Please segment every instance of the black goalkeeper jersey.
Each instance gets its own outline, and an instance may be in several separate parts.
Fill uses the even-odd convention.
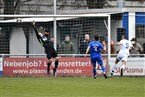
[[[50,40],[47,36],[47,39],[45,36],[46,40],[45,39],[44,41],[42,37],[43,42],[42,40],[43,46],[45,49],[45,51],[50,51],[54,50],[53,43],[54,42],[50,41]]]
[[[43,36],[39,34],[39,33],[35,27],[34,25],[33,27],[35,31],[36,35],[36,38],[37,36],[39,43],[40,41],[40,45],[41,43],[45,49],[45,53],[46,52],[54,51],[55,50],[53,46],[53,42],[50,40],[50,36],[43,35]]]

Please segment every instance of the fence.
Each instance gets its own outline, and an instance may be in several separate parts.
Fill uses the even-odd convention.
[[[0,53],[8,53],[10,57],[5,57],[2,59],[4,63],[3,64],[3,70],[4,75],[9,76],[46,76],[46,72],[45,68],[47,67],[47,59],[45,58],[35,58],[35,56],[31,56],[31,54],[35,54],[35,55],[39,54],[43,56],[44,52],[43,46],[39,43],[35,34],[34,30],[32,26],[32,22],[35,21],[37,30],[43,34],[45,32],[41,30],[42,26],[47,29],[50,33],[51,37],[53,34],[54,40],[50,40],[54,42],[54,46],[59,54],[68,54],[69,58],[60,58],[60,63],[59,68],[61,68],[57,71],[59,76],[90,76],[92,75],[91,70],[92,67],[89,58],[83,58],[79,57],[75,58],[70,54],[80,54],[80,51],[83,50],[82,54],[84,54],[90,40],[91,39],[93,38],[93,34],[97,32],[98,34],[102,35],[102,42],[106,37],[106,33],[110,33],[108,29],[109,29],[110,25],[110,15],[102,14],[84,14],[82,15],[1,15],[1,17],[7,17],[8,20],[4,20],[0,21],[1,25],[1,32],[2,30],[1,40],[6,42],[1,42],[1,47],[3,48]],[[106,57],[103,61],[107,64],[105,65],[108,66],[107,63],[108,61]],[[85,36],[85,34],[87,34],[87,38],[89,41],[86,41]],[[66,39],[66,35],[68,35],[70,39]],[[20,54],[18,55],[24,55],[24,56],[14,56],[16,55]],[[13,17],[15,19],[9,19]],[[109,51],[108,58],[110,54],[110,52]],[[25,56],[27,54],[29,56]]]
[[[7,54],[9,55],[2,55],[1,54],[2,58],[0,58],[0,72],[1,76],[48,76],[47,73],[46,68],[47,70],[47,59],[45,54],[43,55],[33,55],[35,54],[29,55],[11,55]],[[89,57],[84,57],[84,55],[76,54],[69,55],[65,54],[59,54],[60,61],[59,64],[57,71],[57,75],[60,76],[92,76],[92,66]],[[140,57],[137,56],[139,55],[132,55],[132,57],[129,57],[125,70],[124,76],[145,76],[145,55]],[[107,74],[110,75],[110,69],[114,63],[115,59],[115,57],[111,57],[109,66],[108,61],[107,55],[103,55],[103,62],[106,69]],[[117,65],[114,75],[115,76],[120,76],[120,72],[121,62]],[[97,74],[98,76],[102,75],[102,71],[100,66],[98,64],[97,67]],[[52,63],[51,67],[50,76],[53,76],[52,73],[53,64],[55,63]]]
[[[47,67],[47,58],[45,56],[47,55],[42,55],[42,54],[40,55],[2,55],[1,62],[1,75],[6,76],[48,76],[47,73],[46,69]],[[76,54],[69,55],[65,54],[59,54],[59,63],[57,71],[57,75],[60,76],[92,76],[92,66],[89,57],[84,57],[84,55]],[[107,59],[105,56],[103,59],[104,64],[107,69],[107,75],[108,73],[108,68],[109,68],[107,63]],[[97,66],[98,76],[102,74],[101,69],[99,66]],[[54,67],[53,64],[55,63],[52,63],[51,68],[50,75],[52,75],[52,68]]]
[[[59,54],[84,54],[87,45],[90,40],[93,40],[93,35],[94,33],[98,33],[101,37],[101,41],[105,40],[108,45],[108,49],[110,49],[110,42],[107,41],[110,41],[115,42],[119,39],[121,39],[122,30],[116,30],[119,29],[125,29],[129,40],[130,40],[134,37],[136,37],[138,42],[145,51],[144,44],[145,38],[144,13],[133,13],[134,14],[128,13],[122,13],[123,16],[119,16],[118,14],[114,14],[117,16],[105,14],[89,14],[67,15],[16,15],[0,15],[1,18],[6,18],[9,20],[1,20],[0,23],[0,54],[44,54],[43,49],[43,48],[38,42],[36,36],[32,27],[32,21],[35,20],[38,31],[44,33],[44,31],[42,31],[41,26],[42,26],[48,30],[55,39],[54,44]],[[69,49],[66,49],[67,47],[63,47],[63,44],[66,44],[65,39],[65,35],[69,35],[70,39],[72,45],[70,47],[68,44]],[[119,50],[116,46],[114,53],[115,53]],[[86,37],[85,33],[89,35]],[[107,28],[109,27],[110,29]]]
[[[58,53],[63,54],[84,54],[87,46],[90,41],[93,40],[93,33],[97,33],[102,36],[102,40],[108,39],[107,38],[106,34],[107,34],[109,30],[108,30],[107,26],[110,27],[109,18],[108,20],[109,15],[103,14],[84,14],[82,15],[67,15],[69,16],[63,15],[57,15],[56,14],[55,19],[53,15],[41,15],[37,16],[33,15],[22,15],[18,16],[14,15],[15,16],[9,15],[6,16],[4,15],[0,17],[6,17],[10,19],[8,20],[4,20],[0,21],[1,25],[1,44],[1,48],[0,53],[3,54],[7,53],[8,54],[44,54],[43,49],[43,48],[39,43],[34,32],[34,30],[32,26],[32,22],[35,21],[36,23],[36,27],[38,31],[44,33],[41,26],[45,28],[49,31],[51,35],[49,36],[54,37],[54,42],[55,48],[57,48]],[[68,35],[70,39],[68,41],[64,39],[66,35]],[[16,18],[11,20],[12,16],[14,18]],[[86,36],[85,34],[87,34],[87,38]]]
[[[108,52],[104,52],[104,55],[108,53],[107,57],[107,61],[109,65],[113,63],[110,58],[111,57],[110,53],[115,55],[118,51],[118,48],[116,46],[113,50],[112,44],[121,38],[122,31],[117,31],[117,29],[125,29],[127,37],[130,41],[133,37],[136,37],[141,47],[144,47],[145,35],[145,16],[143,8],[121,8],[123,9],[114,8],[114,4],[118,4],[115,1],[111,0],[109,2],[105,2],[109,0],[100,0],[100,2],[94,2],[98,0],[28,0],[25,2],[22,0],[13,0],[6,2],[8,0],[1,0],[0,5],[2,5],[0,8],[1,15],[0,16],[0,54],[19,55],[40,55],[40,56],[44,54],[44,49],[39,43],[32,27],[32,21],[34,20],[36,23],[36,27],[38,31],[44,33],[41,26],[45,28],[50,32],[51,36],[51,40],[54,41],[54,46],[59,54],[69,54],[72,58],[71,54],[75,55],[78,54],[80,55],[85,53],[86,48],[91,39],[93,41],[93,34],[97,32],[100,36],[100,42],[105,41],[108,46]],[[23,56],[18,56],[18,58],[29,58],[34,58],[34,56],[29,57]],[[70,40],[66,42],[65,37],[66,35],[69,36]],[[46,61],[45,57],[42,62]],[[112,6],[113,8],[107,8]],[[125,3],[130,3],[126,1]],[[140,53],[145,53],[143,51]],[[144,5],[144,2],[141,3]],[[142,49],[145,51],[145,48]],[[112,4],[113,6],[109,5]],[[134,4],[134,2],[131,3]]]

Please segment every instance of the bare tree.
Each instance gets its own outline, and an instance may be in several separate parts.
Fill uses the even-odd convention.
[[[0,7],[2,10],[3,8],[3,14],[8,15],[12,15],[18,13],[20,6],[21,2],[22,3],[28,2],[33,0],[0,0],[0,5],[3,5],[1,6]],[[12,26],[14,25],[8,24],[4,24],[2,23],[0,27],[1,27],[1,32],[0,39],[1,37],[0,44],[0,53],[9,53],[9,43],[10,33],[12,29],[11,25]],[[3,19],[5,20],[12,19],[14,18],[10,18],[4,17]]]
[[[57,3],[58,9],[63,10],[68,9],[66,10],[77,9],[86,9],[86,4],[85,0],[57,0]]]
[[[107,6],[109,6],[108,1],[109,0],[86,0],[88,8],[90,9],[99,8],[103,8]]]
[[[20,0],[10,0],[12,1],[8,0],[3,0],[4,4],[4,14],[14,14],[15,10],[20,2]]]
[[[110,5],[109,5],[108,0],[58,0],[58,3],[61,3],[61,5],[59,5],[59,9],[63,9],[62,10],[66,7],[73,7],[74,9],[78,9],[78,8],[82,9],[83,8],[84,9],[89,8],[90,9],[103,8],[109,6],[112,6]]]
[[[2,9],[4,7],[3,0],[0,0],[0,9]]]
[[[108,3],[110,2],[108,1],[113,1],[111,0],[56,0],[58,1],[58,5],[59,7],[58,8],[62,10],[66,9],[64,8],[68,9],[68,10],[73,8],[74,9],[88,9],[86,8],[91,9],[99,9],[107,7],[112,7],[112,5]],[[145,2],[145,0],[125,0],[127,1],[134,2],[134,1],[141,2],[139,3]],[[116,0],[112,0],[114,1]]]
[[[24,0],[26,1],[22,0],[24,1],[20,0],[3,0],[4,4],[4,8],[2,9],[4,9],[4,13],[2,14],[7,14],[11,15],[17,13],[18,13],[19,7],[21,3],[30,1],[32,0]],[[3,18],[6,20],[7,19],[11,19],[9,18]]]

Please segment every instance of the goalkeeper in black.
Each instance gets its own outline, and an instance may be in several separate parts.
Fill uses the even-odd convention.
[[[46,31],[43,27],[42,26],[42,30],[44,30],[45,32],[44,36],[43,34],[38,32],[35,25],[35,21],[33,21],[33,27],[36,34],[36,36],[41,45],[44,47],[45,51],[46,54],[48,59],[47,69],[47,73],[49,76],[50,72],[50,66],[52,62],[53,58],[55,61],[54,65],[55,63],[55,65],[53,69],[53,73],[56,78],[57,73],[56,75],[56,70],[58,66],[59,62],[59,60],[57,56],[57,53],[53,46],[53,41],[50,40],[50,34],[47,29]]]

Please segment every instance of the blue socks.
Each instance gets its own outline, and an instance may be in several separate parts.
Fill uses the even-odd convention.
[[[97,76],[96,73],[96,67],[93,67],[93,76],[96,77]],[[102,65],[100,65],[102,69],[103,73],[107,72],[106,71],[104,66]]]
[[[93,73],[95,77],[96,75],[96,69],[97,68],[93,67]]]
[[[105,70],[106,71],[104,66],[102,65],[100,65],[102,69],[102,70],[105,74]]]

